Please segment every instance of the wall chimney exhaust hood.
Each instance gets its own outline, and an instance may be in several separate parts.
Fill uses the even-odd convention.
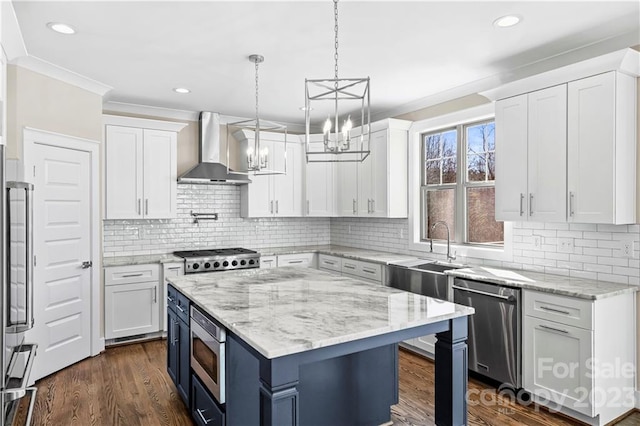
[[[189,170],[178,178],[178,183],[191,184],[246,184],[251,182],[247,175],[242,173],[237,173],[230,169],[220,161],[220,118],[218,113],[206,112],[201,112],[199,118],[199,164]]]

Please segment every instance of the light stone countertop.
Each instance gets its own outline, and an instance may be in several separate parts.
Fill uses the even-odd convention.
[[[341,257],[386,265],[392,262],[411,260],[418,259],[414,256],[387,252],[383,252],[358,248],[334,245],[318,245],[316,246],[294,246],[270,248],[266,248],[258,250],[262,256],[291,254],[308,253],[316,252],[322,254],[337,256]]]
[[[158,263],[162,264],[169,263],[182,263],[184,260],[172,254],[158,254],[154,255],[143,255],[131,256],[109,257],[105,257],[102,259],[103,267],[105,267],[135,265]]]
[[[640,290],[639,286],[591,280],[581,278],[561,276],[527,271],[503,269],[488,267],[473,267],[446,271],[445,274],[461,278],[483,281],[526,289],[579,298],[594,300],[631,292],[635,292]]]
[[[474,310],[468,307],[350,278],[338,276],[311,268],[284,267],[282,268],[254,269],[196,274],[168,278],[170,283],[214,318],[253,347],[267,358],[274,358],[318,348],[384,334],[472,314]]]

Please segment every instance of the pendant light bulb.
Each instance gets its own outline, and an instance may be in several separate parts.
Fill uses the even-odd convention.
[[[328,117],[324,124],[323,133],[327,135],[328,135],[331,129],[332,125],[330,118]]]
[[[342,132],[344,141],[349,141],[350,139],[350,131],[351,131],[353,127],[352,122],[349,115],[347,119],[345,121],[342,128]]]

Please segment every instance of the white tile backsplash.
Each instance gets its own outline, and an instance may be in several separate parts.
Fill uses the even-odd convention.
[[[169,253],[178,250],[201,248],[243,247],[253,249],[283,246],[296,246],[330,244],[330,220],[326,218],[271,218],[245,219],[240,217],[240,203],[239,186],[231,185],[187,185],[179,184],[178,189],[178,217],[174,219],[152,220],[103,220],[104,249],[104,257]],[[204,220],[196,225],[190,215],[190,211],[199,212],[214,212],[219,214],[218,221]]]
[[[105,220],[103,228],[104,241],[103,248],[105,257],[168,253],[177,250],[196,248],[237,246],[255,249],[284,246],[297,246],[331,244],[420,256],[441,257],[444,256],[409,250],[408,219],[356,218],[272,218],[246,219],[240,217],[240,202],[239,187],[231,185],[178,185],[178,218],[162,220]],[[459,258],[458,261],[470,264],[528,270],[639,285],[640,281],[640,225],[551,224],[522,222],[513,224],[513,258],[510,263],[473,258]],[[199,225],[194,224],[190,212],[218,212],[218,221],[201,221]],[[634,258],[622,257],[622,241],[634,241]],[[557,250],[560,238],[572,240],[571,253],[565,253]],[[540,237],[541,247],[535,248],[534,237]]]

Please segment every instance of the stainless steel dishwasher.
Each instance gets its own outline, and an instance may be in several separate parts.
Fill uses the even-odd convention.
[[[521,289],[502,286],[494,284],[455,278],[453,288],[454,303],[469,306],[475,308],[475,314],[469,317],[468,343],[469,353],[468,361],[470,370],[500,382],[515,389],[520,389],[522,385],[521,378]]]

